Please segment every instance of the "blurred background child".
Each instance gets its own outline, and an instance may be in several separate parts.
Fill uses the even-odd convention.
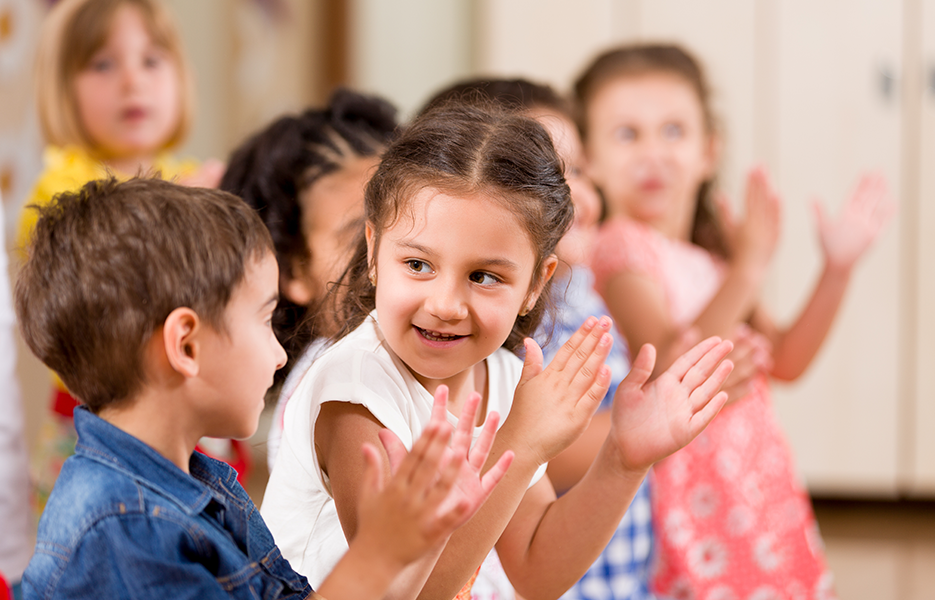
[[[195,161],[176,159],[170,152],[187,136],[193,115],[193,83],[174,19],[159,0],[61,0],[48,14],[42,28],[36,66],[38,113],[45,141],[44,168],[27,202],[18,226],[18,247],[25,247],[38,215],[29,205],[45,205],[58,193],[77,189],[85,183],[112,173],[122,178],[142,173],[161,173],[162,177],[197,186],[214,187],[224,168],[216,161],[209,161],[200,167]],[[75,435],[71,414],[77,404],[56,376],[49,416],[41,427],[35,460],[36,500],[40,513],[65,458],[74,453]],[[243,478],[249,460],[244,447],[232,446],[229,441],[204,441],[212,446],[210,453],[233,464]]]
[[[333,93],[326,106],[280,118],[239,146],[233,153],[219,187],[241,197],[256,210],[272,234],[280,271],[280,300],[275,312],[273,326],[286,351],[288,360],[284,368],[277,372],[277,380],[281,385],[268,437],[267,455],[269,468],[273,467],[282,434],[282,413],[298,382],[328,338],[338,330],[332,313],[319,307],[331,283],[337,281],[349,258],[356,235],[362,227],[364,188],[377,165],[383,149],[395,138],[398,128],[395,108],[385,100],[341,88]]]
[[[593,262],[597,288],[632,348],[651,342],[660,351],[657,371],[673,359],[676,341],[687,326],[697,328],[702,334],[732,336],[743,323],[757,332],[759,352],[772,354],[758,361],[760,373],[744,394],[735,394],[715,423],[694,443],[657,465],[654,498],[660,557],[655,583],[658,592],[679,597],[795,597],[804,594],[830,598],[833,592],[810,503],[794,469],[791,453],[772,411],[767,376],[791,381],[803,373],[828,333],[857,260],[868,250],[893,208],[881,178],[865,177],[838,217],[830,218],[817,206],[818,231],[826,265],[807,305],[788,328],[775,326],[757,299],[779,235],[780,203],[763,170],[754,169],[749,176],[744,219],[734,220],[728,211],[717,220],[711,196],[719,157],[718,139],[706,79],[698,62],[680,47],[637,45],[610,50],[591,63],[576,83],[590,173],[606,199],[609,216],[598,237]]]

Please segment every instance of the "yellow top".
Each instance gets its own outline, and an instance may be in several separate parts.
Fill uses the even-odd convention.
[[[109,171],[106,165],[93,158],[87,150],[77,146],[47,146],[43,154],[44,168],[33,189],[21,213],[18,225],[16,243],[18,250],[24,248],[38,219],[38,212],[29,206],[42,206],[47,204],[59,193],[76,190],[89,181],[106,177],[111,173],[119,179],[128,179],[131,175]],[[152,171],[160,173],[164,180],[193,174],[199,166],[198,161],[188,160],[181,161],[164,152],[157,157]]]

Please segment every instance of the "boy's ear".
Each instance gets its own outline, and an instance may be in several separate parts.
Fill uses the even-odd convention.
[[[200,348],[199,332],[202,328],[200,318],[192,309],[185,307],[179,307],[172,311],[166,319],[163,327],[162,334],[167,359],[172,369],[184,376],[189,377],[197,376],[199,372]]]
[[[554,274],[559,260],[555,254],[551,254],[543,263],[541,268],[539,281],[536,285],[527,295],[521,314],[525,314],[531,311],[549,280]]]

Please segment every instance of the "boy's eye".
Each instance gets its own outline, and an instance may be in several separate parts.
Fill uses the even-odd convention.
[[[675,123],[667,123],[663,128],[663,137],[668,140],[674,140],[681,139],[684,135],[684,129],[681,124]]]
[[[149,53],[144,58],[144,66],[147,68],[155,68],[160,66],[163,62],[164,58],[161,54],[157,53]]]
[[[500,282],[500,280],[492,274],[480,271],[478,271],[471,274],[469,278],[473,283],[484,285],[492,285]]]
[[[406,261],[406,263],[410,271],[417,273],[427,273],[431,271],[429,265],[423,261],[415,259],[411,259]]]

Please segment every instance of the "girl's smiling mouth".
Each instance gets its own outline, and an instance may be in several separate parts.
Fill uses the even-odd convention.
[[[455,341],[467,337],[462,335],[450,334],[424,329],[414,325],[413,326],[425,340],[431,342],[442,343]]]

